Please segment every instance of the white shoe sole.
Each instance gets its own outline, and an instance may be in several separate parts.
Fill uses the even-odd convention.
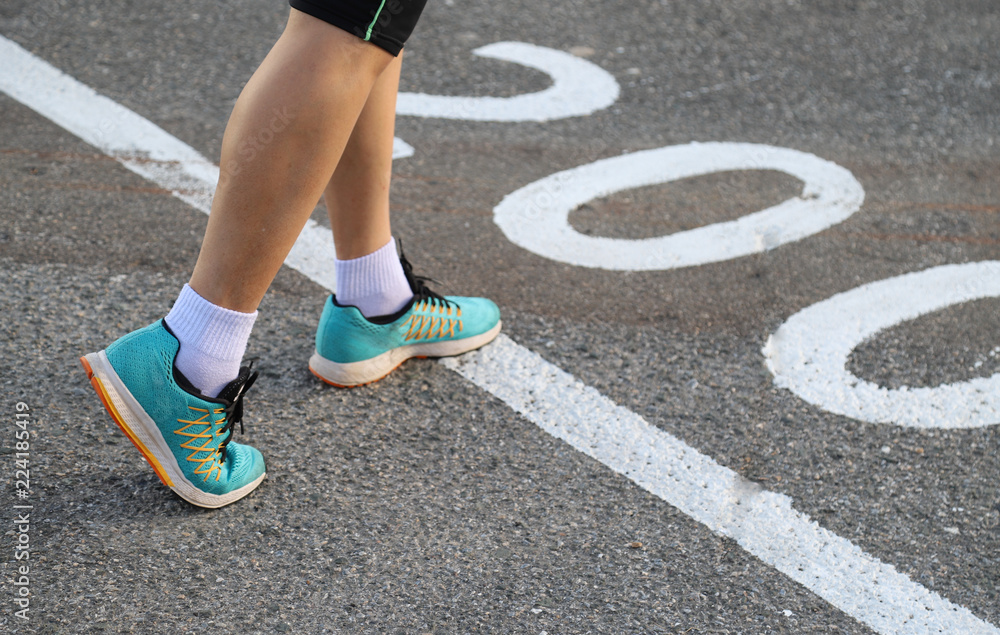
[[[326,383],[343,388],[360,386],[382,379],[405,361],[412,358],[441,357],[455,356],[482,347],[495,339],[501,330],[502,322],[498,322],[492,329],[479,335],[466,338],[428,343],[413,344],[392,349],[370,359],[349,363],[337,363],[323,357],[317,351],[310,357],[309,367],[311,372]]]
[[[239,500],[254,490],[266,478],[266,472],[252,482],[238,489],[223,495],[217,495],[204,492],[191,483],[183,474],[174,456],[157,426],[123,383],[111,365],[103,350],[80,358],[93,386],[109,414],[147,461],[164,484],[189,503],[206,508],[219,508]]]

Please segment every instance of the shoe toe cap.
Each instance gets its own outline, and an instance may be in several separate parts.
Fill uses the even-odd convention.
[[[226,456],[229,469],[229,481],[231,489],[236,489],[254,481],[265,473],[265,463],[262,454],[254,447],[231,442],[226,449]]]
[[[498,307],[493,301],[486,298],[474,297],[455,297],[450,299],[455,301],[462,310],[462,316],[465,328],[465,337],[485,332],[495,327],[500,320],[500,311]]]

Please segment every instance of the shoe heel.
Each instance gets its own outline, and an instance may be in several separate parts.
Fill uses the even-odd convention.
[[[165,486],[172,488],[172,484],[157,461],[153,458],[141,442],[135,437],[114,405],[103,383],[95,373],[89,359],[92,355],[96,358],[97,354],[89,354],[79,359],[86,372],[91,384],[105,409],[117,425],[136,448],[147,463]],[[94,363],[98,363],[98,359],[94,359]]]

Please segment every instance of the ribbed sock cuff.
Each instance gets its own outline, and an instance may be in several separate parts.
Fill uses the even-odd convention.
[[[390,239],[388,243],[376,251],[363,257],[349,260],[335,260],[336,293],[338,303],[357,307],[366,318],[392,314],[404,307],[413,295],[401,265],[394,240]]]
[[[258,312],[243,313],[217,306],[202,297],[186,283],[165,320],[182,345],[193,348],[202,355],[225,361],[241,360],[246,348]]]

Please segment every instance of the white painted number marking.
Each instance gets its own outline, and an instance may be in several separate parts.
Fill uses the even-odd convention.
[[[406,158],[414,155],[415,151],[413,147],[398,137],[394,137],[393,144],[393,153],[392,155],[393,159],[397,159]]]
[[[760,252],[812,235],[847,218],[861,207],[865,194],[861,185],[848,170],[810,154],[789,149],[745,143],[694,143],[638,152],[599,161],[548,176],[508,195],[494,210],[494,221],[512,242],[536,254],[567,264],[606,269],[641,271],[671,269],[721,261]],[[621,191],[729,170],[763,170],[783,171],[804,181],[802,195],[775,206],[734,220],[660,237],[634,240],[587,236],[575,231],[568,222],[569,213],[586,202]]]
[[[947,265],[863,285],[813,305],[795,314],[770,337],[763,351],[776,384],[792,391],[803,399],[828,411],[874,423],[887,423],[920,428],[971,428],[1000,423],[1000,375],[933,387],[886,389],[856,377],[845,368],[852,349],[880,331],[928,313],[971,300],[1000,296],[1000,261],[987,261],[958,265]]]
[[[398,93],[397,114],[403,115],[476,121],[513,122],[539,122],[586,115],[610,106],[618,99],[620,88],[612,75],[595,64],[567,53],[549,48],[520,42],[499,42],[476,49],[472,52],[478,56],[517,63],[547,73],[552,79],[553,85],[539,92],[508,97],[473,97],[430,95],[419,93]]]

